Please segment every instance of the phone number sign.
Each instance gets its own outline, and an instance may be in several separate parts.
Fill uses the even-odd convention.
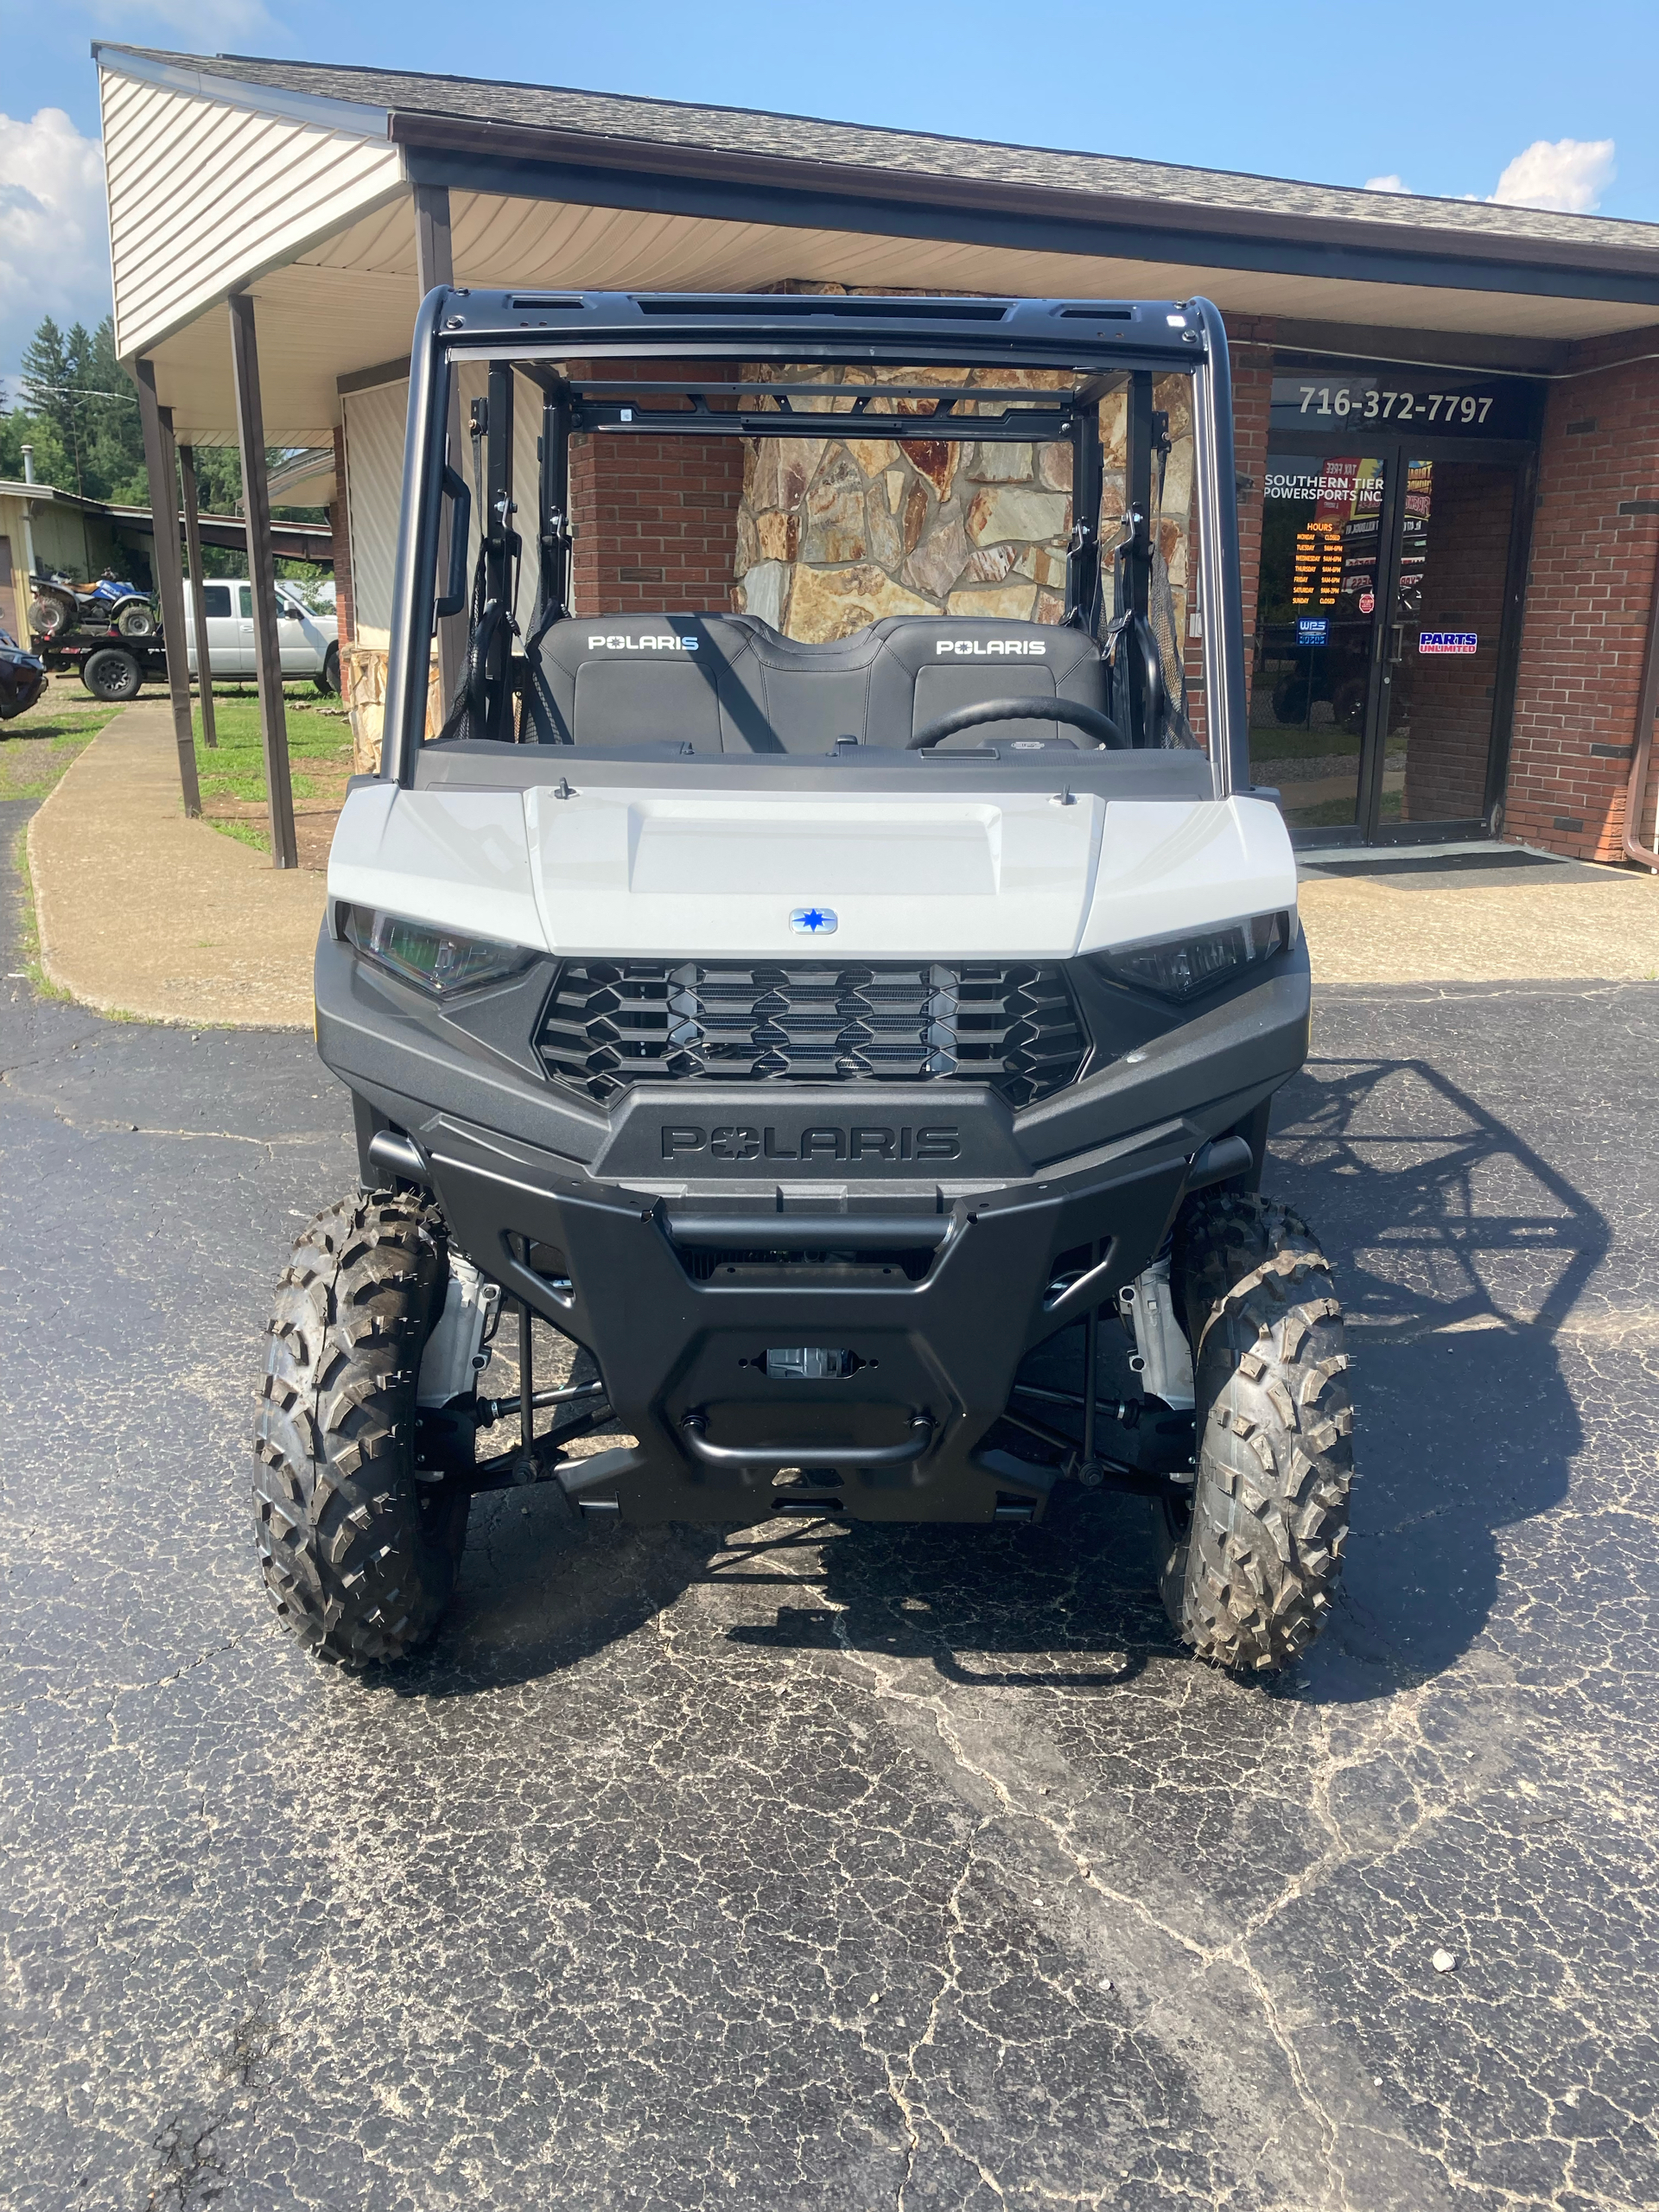
[[[1503,376],[1475,380],[1399,369],[1335,376],[1320,372],[1274,377],[1270,418],[1274,428],[1351,433],[1357,427],[1376,432],[1463,438],[1526,437],[1532,431],[1533,388],[1524,380]]]

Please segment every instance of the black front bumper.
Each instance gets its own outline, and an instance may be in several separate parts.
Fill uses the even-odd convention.
[[[1055,1471],[987,1444],[1027,1351],[1109,1300],[1156,1256],[1198,1162],[1243,1160],[1205,1147],[1244,1129],[1260,1157],[1267,1098],[1301,1065],[1306,1045],[1308,969],[1300,945],[1264,977],[1039,1106],[1016,1114],[977,1084],[652,1084],[637,1086],[609,1116],[560,1098],[510,1039],[518,1020],[457,1021],[359,964],[325,932],[317,970],[319,1050],[358,1097],[360,1143],[391,1128],[412,1141],[460,1249],[596,1357],[618,1427],[639,1441],[562,1467],[561,1480],[578,1501],[638,1521],[742,1521],[763,1516],[779,1496],[863,1519],[979,1521],[1040,1516]],[[800,1375],[771,1355],[803,1347],[836,1372]]]

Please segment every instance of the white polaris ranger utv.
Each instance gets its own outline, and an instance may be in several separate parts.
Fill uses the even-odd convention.
[[[1352,1465],[1340,1313],[1324,1260],[1300,1222],[1259,1196],[1271,1096],[1303,1064],[1310,1000],[1291,846],[1272,794],[1249,789],[1229,366],[1220,316],[1209,303],[435,292],[416,323],[382,772],[353,784],[335,836],[315,976],[319,1050],[354,1098],[362,1185],[302,1231],[278,1292],[257,1428],[257,1537],[278,1611],[317,1656],[353,1667],[397,1657],[431,1631],[448,1597],[475,1491],[549,1482],[578,1518],[748,1523],[783,1512],[890,1522],[1036,1522],[1073,1488],[1128,1487],[1155,1501],[1169,1613],[1196,1651],[1230,1669],[1277,1668],[1317,1636],[1338,1573]],[[571,439],[822,437],[834,422],[858,440],[1070,446],[1074,516],[1061,622],[936,614],[881,620],[832,643],[799,643],[750,613],[572,611]],[[1205,752],[1195,746],[1149,620],[1155,377],[1191,378]],[[518,1443],[480,1462],[474,1439],[507,1409],[477,1391],[485,1339],[506,1309],[519,1313]],[[434,625],[468,612],[467,660],[442,734],[422,741]],[[1103,521],[1102,402],[1127,410],[1127,493]],[[533,1315],[579,1346],[571,1379],[537,1390],[530,1367]],[[535,406],[540,468],[514,470],[516,414]],[[448,442],[463,382],[472,387],[470,471]],[[581,1457],[565,1448],[582,1433],[632,1440]]]

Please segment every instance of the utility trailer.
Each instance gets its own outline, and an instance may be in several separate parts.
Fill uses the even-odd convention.
[[[775,1515],[1028,1527],[1103,1485],[1149,1500],[1172,1621],[1205,1657],[1247,1671],[1281,1666],[1318,1634],[1339,1573],[1352,1461],[1341,1315],[1326,1264],[1304,1224],[1261,1192],[1271,1096],[1304,1062],[1310,996],[1293,854],[1273,795],[1249,788],[1227,341],[1211,303],[436,291],[416,326],[381,773],[353,784],[335,836],[315,972],[318,1050],[353,1096],[361,1184],[302,1230],[277,1293],[257,1432],[254,1514],[265,1578],[282,1618],[318,1656],[352,1667],[398,1658],[440,1618],[480,1490],[551,1484],[574,1521],[752,1522]],[[1060,623],[907,614],[817,644],[719,607],[619,616],[573,605],[572,440],[826,437],[1069,447],[1074,512]],[[1205,751],[1195,743],[1150,622],[1157,378],[1191,382]],[[475,1436],[508,1409],[477,1388],[489,1337],[515,1311],[521,1349],[517,1443],[480,1462]],[[434,627],[466,613],[467,660],[440,735],[422,738]],[[1122,391],[1129,433],[1123,512],[1103,518],[1102,404]],[[535,1316],[578,1348],[569,1381],[537,1389],[530,1359]],[[514,480],[515,416],[537,413],[537,480]],[[458,376],[488,378],[457,452]],[[576,1457],[582,1433],[628,1440]]]
[[[92,696],[111,703],[125,702],[137,696],[145,679],[166,680],[166,652],[160,634],[142,639],[127,638],[113,631],[76,628],[60,631],[36,641],[36,648],[49,671],[74,671]]]

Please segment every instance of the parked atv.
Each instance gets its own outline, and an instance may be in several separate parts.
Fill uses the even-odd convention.
[[[1029,1527],[1079,1493],[1113,1486],[1150,1501],[1170,1618],[1193,1650],[1229,1669],[1281,1668],[1319,1634],[1337,1589],[1353,1463],[1342,1317],[1328,1267],[1304,1224],[1261,1192],[1271,1097],[1304,1062],[1310,995],[1291,842],[1274,804],[1249,790],[1228,357],[1220,315],[1210,303],[519,295],[434,290],[416,322],[382,772],[348,794],[334,842],[315,978],[319,1051],[353,1094],[361,1184],[302,1230],[278,1288],[257,1429],[255,1527],[278,1613],[316,1656],[352,1668],[399,1658],[441,1619],[479,1491],[551,1484],[574,1522],[753,1522],[774,1516]],[[829,396],[884,471],[915,438],[1026,448],[984,477],[1016,481],[1039,448],[1071,448],[1074,517],[1059,623],[943,612],[888,616],[830,643],[803,643],[751,613],[572,613],[571,438],[796,437]],[[1191,378],[1207,755],[1193,743],[1148,628],[1154,378]],[[422,738],[434,620],[469,613],[465,673],[440,735]],[[1102,404],[1128,388],[1128,515],[1103,524]],[[469,468],[446,442],[455,378],[486,364]],[[518,1310],[518,1396],[480,1395],[491,1337]],[[531,1358],[537,1318],[575,1348],[569,1378],[538,1389]],[[514,482],[516,409],[537,410],[538,479]],[[517,1443],[480,1462],[477,1434],[512,1411]],[[469,585],[470,476],[486,490]],[[577,1457],[580,1435],[622,1440]]]
[[[32,635],[50,641],[72,630],[106,631],[132,640],[148,639],[157,634],[158,622],[150,599],[130,582],[117,579],[112,569],[106,569],[95,583],[83,588],[59,574],[32,576],[28,620]]]

